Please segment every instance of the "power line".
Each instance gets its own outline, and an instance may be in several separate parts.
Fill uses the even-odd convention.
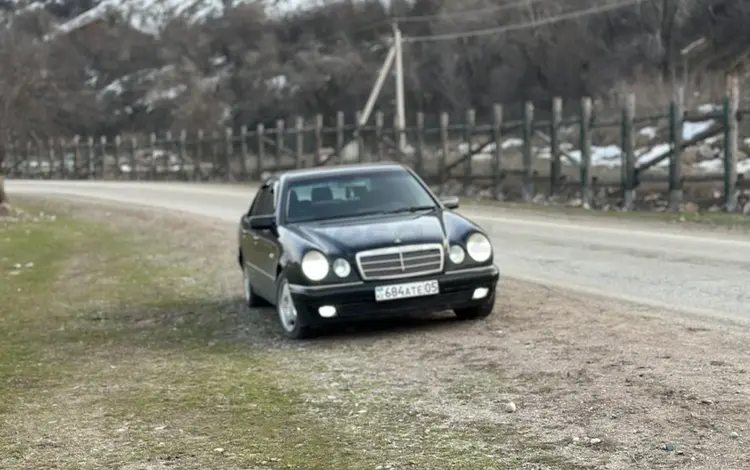
[[[522,0],[518,1],[474,10],[465,11],[447,12],[438,14],[417,16],[396,17],[392,19],[397,23],[412,23],[451,19],[459,17],[476,16],[522,7],[528,6],[549,0]]]
[[[588,8],[553,16],[539,20],[505,26],[469,31],[452,33],[420,36],[404,37],[403,42],[415,43],[420,42],[429,42],[490,35],[510,32],[555,23],[561,21],[568,20],[605,12],[638,4],[643,0],[628,0],[608,5]]]

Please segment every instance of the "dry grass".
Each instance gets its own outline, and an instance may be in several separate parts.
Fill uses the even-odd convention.
[[[336,328],[316,341],[291,343],[279,340],[271,311],[245,312],[241,305],[239,277],[234,257],[235,227],[221,223],[101,205],[54,205],[47,208],[65,216],[54,225],[7,225],[2,233],[10,241],[30,230],[13,252],[28,254],[0,261],[0,295],[14,300],[0,308],[0,325],[7,336],[0,344],[0,386],[4,401],[0,411],[0,468],[306,468],[489,468],[729,469],[745,467],[748,419],[747,372],[750,367],[750,331],[744,326],[688,322],[672,314],[504,279],[495,315],[483,322],[460,323],[443,314],[402,321]],[[7,266],[15,260],[36,262],[20,276],[7,277]],[[518,405],[514,414],[504,410],[508,400]],[[7,253],[8,241],[0,236],[0,252]]]

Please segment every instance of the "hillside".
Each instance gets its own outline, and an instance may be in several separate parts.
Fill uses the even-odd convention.
[[[0,132],[18,136],[103,135],[230,126],[268,124],[291,115],[311,116],[320,112],[331,120],[338,109],[350,116],[364,105],[390,41],[389,17],[403,17],[401,29],[406,37],[444,35],[540,22],[613,2],[593,0],[509,2],[474,0],[453,3],[436,0],[394,1],[387,7],[378,0],[326,2],[323,6],[298,0],[265,3],[249,0],[5,0],[2,6],[4,28],[0,36]],[[460,112],[469,107],[477,109],[479,119],[487,116],[493,102],[507,103],[512,111],[524,100],[533,100],[542,112],[556,94],[573,104],[582,94],[597,97],[604,106],[617,102],[617,94],[625,88],[640,93],[639,109],[663,108],[669,94],[661,79],[683,73],[679,50],[697,38],[705,38],[706,47],[690,58],[689,81],[700,93],[690,96],[695,105],[713,101],[721,91],[722,72],[743,66],[750,35],[741,18],[750,13],[750,5],[739,0],[667,0],[631,5],[594,15],[580,16],[505,33],[435,41],[414,41],[404,47],[407,107],[410,114],[423,109],[434,120],[440,111]],[[389,114],[392,110],[394,91],[389,83],[377,104]]]

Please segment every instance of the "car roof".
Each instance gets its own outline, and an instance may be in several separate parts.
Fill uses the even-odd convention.
[[[404,166],[398,163],[386,162],[381,162],[377,163],[370,163],[350,164],[331,166],[325,166],[308,168],[291,170],[275,175],[279,181],[288,182],[305,179],[318,176],[325,177],[331,176],[332,177],[375,173],[384,170],[395,170],[408,171]]]

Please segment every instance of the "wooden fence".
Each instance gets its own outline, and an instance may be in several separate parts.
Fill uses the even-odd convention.
[[[6,146],[2,172],[13,178],[66,179],[218,181],[235,182],[259,179],[264,172],[356,161],[398,161],[411,165],[432,185],[467,196],[482,192],[489,198],[519,198],[531,202],[539,192],[551,195],[574,192],[585,204],[593,205],[595,189],[605,187],[618,192],[626,209],[633,208],[637,190],[643,183],[661,183],[669,195],[669,208],[679,210],[686,184],[717,180],[722,186],[724,210],[736,211],[739,188],[747,183],[738,172],[738,125],[741,115],[738,86],[733,80],[722,103],[704,113],[685,112],[683,91],[678,89],[664,115],[637,116],[635,98],[628,95],[618,117],[602,120],[593,114],[592,99],[582,98],[578,115],[564,119],[562,99],[553,100],[549,120],[535,119],[534,105],[525,103],[522,120],[503,120],[503,106],[495,105],[492,122],[478,123],[473,109],[457,120],[443,112],[436,127],[425,126],[425,115],[417,114],[415,122],[404,130],[410,147],[398,149],[399,132],[384,123],[384,115],[376,112],[373,125],[359,126],[346,123],[344,113],[337,113],[335,127],[325,127],[321,115],[308,122],[298,117],[289,122],[280,119],[272,130],[260,125],[255,128],[206,133],[152,134],[145,139],[134,137],[52,139],[48,141],[12,142]],[[723,151],[714,174],[686,171],[684,152],[699,143],[721,139]],[[666,124],[665,139],[644,150],[636,145],[646,128],[641,126]],[[608,150],[608,162],[597,161],[602,150]],[[699,131],[686,133],[688,125],[695,131],[696,123]],[[594,141],[611,143],[594,145]]]

